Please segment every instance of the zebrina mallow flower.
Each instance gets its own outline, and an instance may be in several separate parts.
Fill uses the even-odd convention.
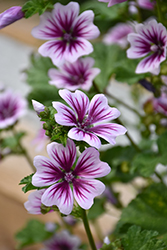
[[[139,6],[139,7],[150,10],[153,10],[155,6],[156,2],[157,1],[147,0],[137,0],[137,2]]]
[[[59,91],[60,96],[64,99],[71,108],[70,108],[63,104],[59,102],[53,102],[53,107],[59,112],[55,114],[55,119],[57,123],[61,125],[74,127],[69,130],[68,135],[70,138],[78,141],[82,141],[82,140],[86,142],[93,147],[100,148],[101,142],[98,136],[104,139],[111,144],[115,144],[115,139],[118,135],[122,135],[126,132],[126,128],[118,124],[112,123],[102,123],[107,122],[118,117],[120,113],[116,108],[112,108],[108,106],[108,102],[106,97],[102,94],[98,94],[94,96],[90,103],[87,96],[81,91],[77,90],[73,93],[65,89]]]
[[[103,42],[106,44],[117,44],[121,47],[124,48],[128,45],[127,36],[129,33],[133,32],[133,30],[132,26],[126,23],[118,23],[118,24],[111,28],[104,37]]]
[[[117,4],[127,1],[125,0],[99,0],[97,1],[104,2],[108,2],[108,7],[110,7],[116,4]]]
[[[25,114],[27,103],[25,99],[23,98],[18,94],[12,92],[12,91],[8,89],[3,92],[0,93],[0,129],[3,129],[15,124],[15,123],[19,118]]]
[[[71,2],[65,6],[61,5],[60,3],[56,3],[52,12],[46,12],[40,16],[41,21],[39,25],[32,30],[32,35],[37,38],[45,40],[52,40],[45,43],[39,48],[39,52],[42,56],[46,57],[50,57],[55,65],[59,66],[64,63],[65,60],[72,62],[76,61],[80,56],[87,55],[93,51],[93,47],[90,42],[87,41],[98,37],[100,33],[98,29],[93,23],[94,15],[91,10],[85,11],[79,15],[79,4],[75,2]]]
[[[138,58],[145,57],[138,65],[136,69],[136,73],[141,73],[150,72],[157,75],[160,71],[160,63],[166,59],[167,34],[167,30],[166,29],[161,23],[157,23],[157,21],[156,20],[152,20],[145,24],[138,24],[135,26],[136,30],[136,33],[130,33],[128,36],[128,41],[130,42],[131,46],[127,51],[127,57],[130,58]]]
[[[7,26],[20,19],[24,17],[24,13],[22,11],[22,7],[20,6],[14,6],[6,10],[2,13],[0,13],[0,29],[1,29]]]
[[[71,139],[67,139],[67,143],[65,147],[61,144],[54,142],[50,143],[47,147],[47,151],[50,158],[49,160],[47,157],[41,156],[36,156],[34,159],[34,166],[36,167],[37,171],[32,178],[32,184],[37,187],[48,187],[42,196],[41,201],[45,206],[51,206],[55,205],[59,208],[60,212],[67,215],[70,214],[73,208],[74,198],[79,205],[84,209],[88,209],[92,206],[94,197],[99,196],[105,190],[105,185],[101,181],[93,179],[107,175],[110,171],[110,168],[107,163],[100,161],[99,156],[99,152],[94,148],[88,148],[79,156],[78,160],[74,169],[73,168],[74,163],[76,159],[76,147],[74,143]],[[73,186],[73,193],[71,187],[71,186]]]
[[[37,190],[31,193],[30,194],[28,198],[28,202],[27,200],[24,204],[24,206],[29,213],[32,214],[41,214],[41,207],[42,203],[41,202],[41,198],[43,194],[45,191],[45,189],[40,189],[42,190]]]
[[[79,247],[81,243],[79,238],[77,236],[71,235],[66,231],[65,230],[54,234],[51,238],[44,242],[45,247],[44,250],[59,250],[63,249],[68,250],[79,250],[78,246]]]
[[[73,63],[65,62],[59,70],[55,69],[49,69],[48,74],[51,79],[52,80],[48,82],[52,85],[54,85],[58,88],[66,88],[73,91],[79,88],[88,91],[92,85],[92,82],[95,77],[100,73],[100,69],[91,67],[94,65],[94,59],[90,57],[86,57],[88,58],[80,58],[76,61]]]

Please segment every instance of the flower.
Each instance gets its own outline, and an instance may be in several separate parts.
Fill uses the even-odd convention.
[[[113,119],[117,118],[120,114],[120,113],[116,108],[112,108],[108,106],[107,98],[102,94],[98,94],[93,97],[90,103],[88,98],[82,91],[76,90],[74,94],[65,89],[59,91],[59,95],[72,107],[70,108],[63,104],[59,102],[53,102],[53,107],[57,110],[57,114],[55,114],[55,119],[58,124],[66,126],[72,126],[68,133],[68,137],[75,140],[79,141],[83,140],[93,147],[100,148],[101,142],[98,136],[102,137],[104,139],[111,144],[115,144],[115,139],[118,135],[122,135],[126,132],[126,128],[118,124],[109,123],[97,124],[105,121],[106,122]]]
[[[60,69],[61,70],[54,69],[50,69],[48,73],[48,74],[51,79],[52,80],[48,82],[53,85],[54,85],[58,88],[66,88],[70,90],[75,90],[79,88],[88,91],[92,85],[92,80],[100,73],[100,69],[91,67],[94,65],[94,59],[89,57],[86,58],[80,58],[76,61],[73,63],[66,62]]]
[[[139,7],[150,10],[153,10],[156,2],[155,1],[145,0],[137,0],[137,2],[139,6]]]
[[[34,165],[38,171],[32,176],[32,184],[37,187],[43,187],[47,186],[46,190],[42,196],[41,201],[45,206],[51,206],[55,205],[59,208],[60,212],[66,215],[70,214],[73,208],[74,197],[80,207],[81,206],[84,209],[88,209],[92,206],[94,197],[101,195],[105,188],[105,185],[101,181],[93,179],[107,175],[110,171],[110,168],[107,163],[100,161],[99,156],[99,152],[94,148],[88,148],[80,155],[74,170],[72,168],[74,163],[76,159],[76,148],[74,143],[71,139],[67,139],[67,144],[65,148],[62,144],[54,142],[50,143],[47,147],[47,151],[50,158],[44,157],[39,155],[34,158]],[[71,186],[73,186],[73,193],[71,187]]]
[[[116,25],[108,31],[108,32],[104,37],[103,42],[107,44],[117,44],[121,47],[124,48],[128,45],[127,36],[129,33],[133,32],[133,28],[129,24],[123,23],[119,23]]]
[[[45,106],[39,102],[35,100],[32,100],[32,104],[34,109],[38,115],[45,110]]]
[[[50,40],[42,45],[39,49],[40,54],[45,57],[50,57],[55,65],[59,66],[63,64],[65,60],[66,60],[72,63],[78,59],[81,56],[90,54],[93,50],[93,47],[90,42],[87,41],[98,37],[100,33],[98,29],[93,23],[94,15],[92,11],[90,10],[84,12],[78,16],[79,12],[79,4],[75,2],[71,2],[65,6],[61,5],[60,3],[56,3],[52,12],[46,12],[39,17],[41,21],[39,25],[33,28],[32,35],[37,38],[45,40]]]
[[[25,114],[27,103],[25,99],[24,99],[19,95],[15,93],[12,93],[12,91],[8,89],[3,92],[0,93],[0,129],[3,129],[8,127],[9,126],[14,125],[14,124],[19,118]]]
[[[24,206],[29,213],[32,214],[41,214],[41,198],[43,194],[45,191],[45,189],[41,189],[43,190],[37,190],[31,193],[30,194],[28,198],[28,202],[27,200],[24,204]]]
[[[37,134],[33,140],[32,139],[32,144],[35,145],[36,145],[36,151],[40,151],[43,150],[43,149],[48,141],[48,135],[47,137],[45,133],[47,132],[43,129],[43,127],[41,128],[39,129]],[[44,122],[41,122],[42,126],[43,126]]]
[[[0,15],[0,29],[1,29],[7,26],[20,19],[24,17],[24,13],[22,11],[22,7],[18,6],[14,6],[6,10],[2,13]]]
[[[97,1],[104,2],[109,2],[108,5],[108,7],[110,7],[116,4],[117,4],[127,1],[125,0],[99,0]]]
[[[160,23],[159,22],[158,24],[156,20],[152,20],[145,24],[137,24],[135,28],[137,33],[130,33],[128,36],[128,41],[130,42],[131,46],[127,51],[127,57],[130,58],[140,58],[146,56],[138,65],[136,69],[136,73],[141,73],[150,72],[157,75],[160,71],[160,63],[166,59],[167,34],[166,28]]]
[[[44,242],[45,247],[44,250],[59,250],[63,249],[70,250],[79,250],[79,248],[78,248],[81,243],[79,238],[77,236],[73,236],[68,233],[68,231],[64,231],[66,230],[54,234],[51,239],[48,239],[48,240]]]

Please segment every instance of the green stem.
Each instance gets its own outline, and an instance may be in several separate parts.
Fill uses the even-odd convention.
[[[136,150],[137,152],[141,152],[140,148],[138,147],[131,137],[127,131],[126,134],[125,134],[128,139]],[[117,120],[119,123],[119,125],[120,123],[123,127],[124,125],[118,117]]]
[[[86,212],[83,208],[82,211],[82,218],[86,233],[90,244],[92,250],[97,250],[93,237],[90,229],[88,220]]]
[[[20,141],[18,141],[18,145],[20,149],[21,153],[22,154],[23,154],[31,167],[32,171],[35,172],[36,172],[36,170],[35,166],[34,166],[30,156],[28,154],[26,150],[22,145]],[[13,134],[15,137],[15,131],[13,127]]]
[[[137,115],[141,117],[141,114],[135,109],[131,107],[127,104],[115,97],[111,94],[107,92],[106,91],[105,89],[104,94],[105,94],[109,97],[113,99],[117,102],[125,107],[130,110],[137,114]]]
[[[164,184],[163,180],[160,174],[155,171],[154,172],[154,173],[158,178],[161,182],[162,183]]]
[[[162,12],[161,11],[160,0],[156,0],[156,8],[157,6],[156,10],[157,8],[157,13],[159,22],[163,23]]]

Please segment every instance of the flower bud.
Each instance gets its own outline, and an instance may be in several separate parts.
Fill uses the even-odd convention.
[[[22,11],[22,7],[20,6],[14,6],[6,10],[2,13],[0,15],[0,29],[1,29],[7,26],[20,19],[24,17],[24,13]]]

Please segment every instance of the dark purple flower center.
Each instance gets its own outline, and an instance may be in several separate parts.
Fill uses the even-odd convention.
[[[66,173],[65,174],[64,179],[69,183],[71,183],[74,178],[74,175],[70,172]]]
[[[154,44],[150,47],[151,51],[158,53],[160,56],[162,54],[164,50],[162,46],[159,44],[158,45]]]
[[[65,33],[63,36],[63,40],[68,43],[71,43],[69,42],[73,40],[72,34],[68,33]]]
[[[16,110],[14,107],[2,107],[0,110],[0,120],[4,120],[13,116],[14,114],[15,116]]]

